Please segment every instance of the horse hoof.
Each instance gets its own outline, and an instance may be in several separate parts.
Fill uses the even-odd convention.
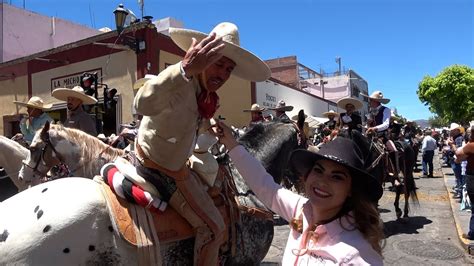
[[[397,219],[401,219],[400,218],[402,215],[402,211],[400,210],[396,210],[396,213]]]

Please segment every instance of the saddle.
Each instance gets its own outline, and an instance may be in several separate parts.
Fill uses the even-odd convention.
[[[101,184],[106,197],[110,212],[116,225],[116,229],[123,238],[130,244],[134,246],[139,246],[139,240],[135,232],[134,226],[137,225],[135,209],[143,209],[150,217],[151,223],[155,229],[159,242],[164,244],[190,238],[194,236],[193,228],[187,221],[172,208],[168,208],[163,212],[152,212],[145,208],[131,203],[116,195],[107,184],[102,181]],[[239,218],[234,216],[238,208],[233,195],[222,195],[225,190],[217,187],[211,187],[208,192],[222,216],[227,227],[231,225],[231,220],[235,222]],[[221,167],[217,178],[224,185],[225,169]],[[194,172],[190,171],[188,172],[194,176],[191,178],[198,178]],[[228,233],[225,237],[226,241],[229,239]],[[231,213],[235,213],[232,218]]]

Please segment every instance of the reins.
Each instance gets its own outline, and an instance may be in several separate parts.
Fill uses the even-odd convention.
[[[86,161],[83,160],[82,163],[72,170],[70,170],[68,165],[65,162],[64,158],[55,148],[51,141],[48,132],[47,136],[42,140],[45,142],[45,146],[42,148],[40,157],[38,159],[34,167],[22,161],[23,165],[31,169],[34,173],[39,174],[43,177],[47,177],[47,173],[44,173],[38,170],[38,167],[41,162],[45,166],[49,167],[48,171],[53,167],[63,165],[66,170],[66,175],[64,176],[69,176],[77,170],[96,159],[93,159]],[[54,162],[48,165],[44,158],[48,147],[51,147],[52,152],[56,155],[58,162]],[[113,147],[107,143],[105,148],[101,150],[95,158],[100,159],[104,153]]]
[[[382,159],[385,153],[383,149],[382,151],[381,148],[376,145],[374,140],[372,138],[369,149],[369,153],[371,151],[373,147],[374,147],[377,152],[379,152],[379,154],[378,156],[367,169],[365,170],[369,172],[377,166]]]

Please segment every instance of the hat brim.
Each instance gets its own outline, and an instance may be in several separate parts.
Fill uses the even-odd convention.
[[[298,175],[303,176],[307,174],[309,170],[313,167],[315,162],[322,159],[329,160],[339,164],[347,168],[351,174],[352,182],[363,182],[358,186],[363,189],[368,198],[372,200],[377,201],[382,197],[383,190],[376,178],[367,172],[349,165],[343,161],[336,158],[323,155],[310,151],[303,149],[297,149],[291,153],[289,161],[293,169],[297,171]]]
[[[340,108],[345,110],[347,104],[351,104],[354,105],[356,111],[362,108],[363,107],[363,103],[360,100],[352,98],[342,98],[344,99],[340,99],[337,103],[337,106]]]
[[[140,89],[146,82],[147,81],[151,79],[148,78],[142,78],[138,80],[133,84],[133,89],[136,90]]]
[[[288,112],[286,111],[291,111],[295,108],[292,106],[283,106],[285,107],[269,108],[269,110],[280,111],[281,111]]]
[[[261,112],[265,110],[265,108],[256,110],[246,109],[242,111],[244,112]]]
[[[237,63],[232,73],[232,74],[243,79],[253,81],[264,81],[271,77],[271,72],[267,64],[255,55],[241,47],[225,41],[225,45],[221,53],[226,57]],[[199,42],[208,36],[207,34],[194,30],[175,28],[170,28],[169,32],[172,39],[180,49],[186,52],[192,44],[192,38],[195,38]]]
[[[368,98],[379,102],[383,104],[386,104],[390,102],[390,99],[386,98],[378,98],[372,97],[368,95],[366,95],[362,93],[359,94],[361,95]]]
[[[322,113],[322,115],[328,117],[330,115],[339,116],[339,113],[335,112],[326,112]]]
[[[68,88],[59,88],[54,90],[53,89],[52,96],[55,98],[59,100],[66,101],[68,97],[72,97],[80,99],[82,102],[82,104],[89,105],[97,103],[96,99],[90,96],[76,91]]]
[[[23,102],[13,101],[13,103],[19,105],[23,107],[29,107],[43,110],[47,110],[51,109],[53,105],[51,104],[43,104],[43,106],[39,106],[26,103]]]

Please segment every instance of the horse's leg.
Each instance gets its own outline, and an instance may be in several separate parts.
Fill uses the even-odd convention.
[[[408,218],[409,208],[409,199],[410,195],[409,191],[408,191],[405,186],[404,192],[405,204],[404,209],[404,213],[403,217],[406,218]]]
[[[397,186],[395,189],[396,194],[394,204],[395,209],[397,218],[398,219],[402,216],[402,212],[400,208],[399,207],[399,202],[400,196],[402,189],[402,187],[401,186]]]

